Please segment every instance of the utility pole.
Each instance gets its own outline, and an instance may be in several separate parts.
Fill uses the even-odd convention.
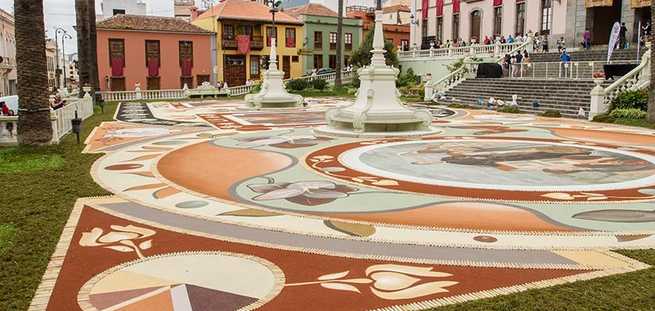
[[[336,62],[335,89],[342,86],[342,80],[343,46],[343,0],[338,0],[338,6],[337,29],[337,39]]]

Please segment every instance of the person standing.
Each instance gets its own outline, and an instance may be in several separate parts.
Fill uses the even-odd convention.
[[[619,33],[619,43],[620,49],[623,49],[627,48],[627,42],[626,38],[627,30],[627,26],[626,28],[624,21],[621,25],[621,27]]]
[[[588,50],[591,46],[591,34],[589,30],[587,28],[583,34],[583,47]]]
[[[542,41],[543,47],[542,49],[544,53],[548,53],[549,51],[549,46],[548,37],[547,35],[543,35],[543,39]]]

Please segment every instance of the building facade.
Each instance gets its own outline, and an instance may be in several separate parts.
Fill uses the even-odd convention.
[[[276,12],[276,24],[274,29],[272,22],[272,17],[268,7],[258,2],[246,0],[226,0],[217,4],[193,20],[193,24],[216,34],[217,39],[213,47],[216,63],[215,71],[218,81],[227,82],[229,86],[244,85],[247,80],[261,80],[263,70],[267,69],[272,36],[277,37],[277,45],[278,67],[285,72],[285,78],[293,78],[301,76],[303,72],[300,51],[302,47],[304,35],[302,22],[296,18],[284,12]]]
[[[336,69],[337,58],[336,54],[337,42],[337,13],[324,6],[317,4],[308,4],[303,6],[294,8],[287,9],[286,12],[300,19],[304,24],[304,35],[302,49],[303,72],[307,73],[312,71],[312,69],[329,68]],[[352,52],[360,46],[362,38],[362,21],[358,19],[348,18],[343,18],[343,38],[342,38],[344,57],[342,64],[345,66],[349,66]]]
[[[212,33],[179,19],[170,17],[138,16],[130,15],[117,15],[97,23],[97,41],[99,78],[102,91],[110,90],[114,91],[133,90],[137,84],[142,90],[150,89],[179,89],[186,85],[192,89],[203,82],[211,80],[212,65],[211,51]]]
[[[57,47],[56,42],[52,39],[46,39],[46,58],[47,66],[48,84],[49,88],[53,89],[53,90],[59,87],[56,80],[57,56]]]
[[[191,16],[192,8],[196,6],[195,5],[194,0],[174,0],[174,17],[183,19],[184,20],[188,22],[191,22]]]
[[[17,89],[16,52],[15,27],[13,15],[3,10],[0,10],[0,96],[16,95]]]
[[[492,37],[525,34],[531,31],[534,33],[548,35],[551,42],[563,37],[570,46],[578,46],[582,39],[582,34],[588,29],[592,35],[592,42],[596,44],[607,44],[612,26],[616,22],[624,22],[628,30],[628,38],[636,42],[640,21],[643,26],[650,21],[650,0],[473,0],[409,0],[416,11],[416,21],[412,25],[412,45],[428,48],[431,41],[452,41],[461,39],[466,42],[483,40],[485,36]]]
[[[107,19],[115,15],[121,14],[138,15],[147,15],[147,3],[143,0],[102,0],[100,4],[101,12],[97,12],[97,21]]]
[[[385,40],[392,43],[400,50],[408,50],[410,46],[410,24],[397,24],[397,19],[393,19],[388,24],[383,24],[383,29]],[[351,6],[346,8],[346,14],[349,18],[353,18],[362,20],[363,41],[368,36],[370,32],[374,30],[375,22],[375,10],[373,7]]]

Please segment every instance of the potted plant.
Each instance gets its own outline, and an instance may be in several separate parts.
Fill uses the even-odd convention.
[[[592,77],[596,85],[601,85],[605,80],[605,73],[602,71],[596,71],[592,73]]]

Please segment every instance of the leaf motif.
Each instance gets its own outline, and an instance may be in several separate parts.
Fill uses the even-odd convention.
[[[384,179],[385,180],[380,180],[372,183],[373,185],[382,186],[398,186],[399,184],[398,182],[394,180]]]
[[[346,169],[341,167],[323,167],[325,168],[321,168],[321,171],[328,173],[337,173],[341,172],[346,171]]]
[[[576,199],[571,195],[567,193],[546,193],[548,194],[543,194],[542,196],[547,198],[559,200],[572,200]]]
[[[152,240],[148,240],[139,244],[139,248],[143,250],[146,250],[151,248],[152,246]]]
[[[225,212],[218,215],[223,216],[232,216],[253,217],[263,217],[278,216],[282,215],[278,213],[255,209],[240,209],[240,210]]]
[[[353,286],[348,284],[338,283],[322,283],[321,286],[325,288],[339,290],[361,293],[357,288]]]
[[[254,197],[253,200],[258,201],[263,201],[274,200],[285,199],[298,196],[304,193],[303,189],[296,189],[282,188],[284,189],[279,189]]]
[[[367,237],[372,235],[377,231],[373,225],[344,222],[337,221],[333,220],[327,220],[323,223],[330,228],[338,231],[352,236],[363,237]]]
[[[605,197],[605,195],[604,194],[594,193],[584,192],[580,192],[580,193],[590,197]]]
[[[593,201],[604,200],[609,199],[605,196],[603,196],[597,197],[599,196],[595,196],[593,197],[588,197],[587,200],[589,201]]]
[[[435,282],[425,283],[412,287],[402,290],[391,292],[383,292],[371,287],[371,291],[377,296],[384,299],[390,300],[394,300],[411,299],[424,296],[431,295],[438,293],[444,293],[449,291],[444,288],[454,285],[459,283],[458,282],[452,281],[437,281]]]
[[[150,160],[155,158],[159,156],[161,154],[159,153],[155,154],[151,154],[137,157],[129,160],[123,161],[124,162],[141,161]]]
[[[350,271],[345,271],[341,272],[323,275],[317,278],[317,279],[322,281],[329,280],[333,280],[342,278],[348,275]]]
[[[312,159],[323,160],[333,159],[334,158],[333,156],[325,155],[318,155],[320,156],[316,156],[312,157]]]
[[[453,275],[451,274],[442,272],[432,271],[433,267],[422,267],[401,265],[391,264],[380,264],[371,266],[366,269],[366,275],[369,275],[374,272],[381,271],[387,271],[398,272],[416,276],[431,277],[449,277]]]
[[[351,178],[352,181],[360,183],[364,183],[364,180],[359,178]]]
[[[152,196],[157,199],[163,199],[181,192],[177,189],[169,186],[158,190],[154,192],[153,192]]]
[[[95,227],[97,228],[93,228],[90,232],[86,232],[82,233],[82,236],[79,242],[79,245],[85,247],[99,246],[103,244],[97,243],[98,238],[103,234],[103,230],[100,228]]]
[[[137,191],[144,190],[161,188],[167,186],[167,184],[163,183],[159,183],[155,184],[149,184],[138,186],[131,187],[124,190],[122,191],[124,192],[133,191]]]
[[[118,245],[116,246],[105,246],[105,248],[111,249],[117,251],[126,253],[135,251],[133,249],[127,246]]]

